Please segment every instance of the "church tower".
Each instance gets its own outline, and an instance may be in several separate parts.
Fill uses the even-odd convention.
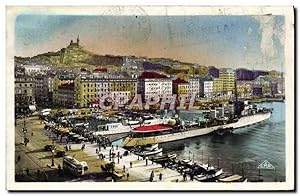
[[[77,41],[77,46],[79,46],[80,38],[79,40],[79,36],[78,34]]]

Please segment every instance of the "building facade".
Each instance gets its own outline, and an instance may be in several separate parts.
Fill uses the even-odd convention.
[[[200,79],[198,78],[189,78],[188,83],[189,81],[189,86],[190,94],[194,93],[195,94],[197,95],[195,96],[199,96],[200,94]]]
[[[58,105],[63,106],[67,108],[73,108],[75,107],[74,102],[74,83],[64,83],[58,87],[57,96],[58,94]]]
[[[24,76],[18,76],[20,77],[15,77],[15,112],[19,112],[26,111],[31,104],[35,104],[35,82],[33,78],[32,77]]]
[[[25,72],[26,75],[38,75],[43,74],[51,69],[49,68],[51,67],[44,65],[23,65]]]
[[[37,76],[34,78],[35,84],[35,100],[38,105],[39,105],[40,103],[41,105],[44,100],[45,95],[44,94],[44,77],[42,76]]]
[[[51,104],[53,102],[52,97],[53,99],[53,80],[55,76],[56,75],[49,75],[51,74],[44,76],[43,85],[43,95],[45,99],[43,100]]]
[[[221,82],[222,80],[223,84],[223,89],[224,93],[232,92],[234,89],[236,76],[235,75],[235,70],[231,68],[223,68],[219,70],[219,78]]]
[[[52,83],[53,87],[52,100],[54,105],[58,105],[59,104],[58,99],[58,87],[63,84],[72,83],[74,82],[75,76],[73,75],[69,75],[69,74],[67,75],[56,75],[53,79]]]
[[[157,95],[161,98],[164,96],[172,96],[172,79],[162,74],[161,74],[154,72],[144,72],[138,79],[137,93],[140,94],[143,100],[147,100],[147,99]]]
[[[37,76],[34,78],[35,82],[35,98],[36,102],[38,105],[42,105],[52,103],[53,91],[53,80],[54,76],[52,75],[46,75],[44,76]]]
[[[82,75],[80,74],[75,78],[74,83],[74,89],[75,87],[74,94],[74,102],[76,107],[81,107],[79,108],[86,107],[90,107],[90,105],[96,98],[96,80],[92,77],[86,75]]]
[[[203,81],[203,96],[209,98],[211,98],[213,96],[214,88],[213,89],[214,85],[214,81]]]
[[[242,98],[246,98],[251,96],[252,94],[253,86],[254,82],[253,81],[245,80],[238,80],[237,82],[236,80],[237,88],[238,96]]]
[[[74,93],[75,99],[75,103],[76,107],[90,107],[93,102],[98,101],[104,96],[109,96],[114,99],[118,96],[127,96],[129,99],[135,97],[137,90],[137,83],[136,79],[127,78],[123,77],[117,78],[107,78],[108,76],[104,77],[106,78],[100,77],[96,77],[91,74],[80,74],[75,78],[74,82],[75,94]],[[112,75],[108,77],[113,77]]]
[[[172,88],[173,94],[176,94],[179,100],[182,95],[186,96],[190,96],[190,87],[189,82],[186,81],[179,78],[178,78],[172,81]]]
[[[224,93],[224,84],[223,80],[222,80],[219,78],[215,78],[213,81],[213,93],[216,94],[220,94]]]

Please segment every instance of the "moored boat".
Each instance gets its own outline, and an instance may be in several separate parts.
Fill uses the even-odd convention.
[[[125,138],[123,142],[123,146],[126,147],[143,146],[148,144],[163,143],[185,139],[199,136],[209,134],[219,129],[228,130],[232,130],[231,132],[237,129],[248,126],[256,124],[264,121],[270,118],[272,112],[268,111],[260,111],[253,114],[248,114],[240,117],[235,121],[230,122],[217,125],[212,125],[204,124],[188,128],[177,125],[174,126],[166,124],[157,125],[145,126],[138,127],[132,130],[129,136]]]
[[[157,148],[155,149],[154,149],[150,151],[142,150],[139,152],[134,152],[136,155],[144,157],[149,156],[160,154],[162,153],[163,149],[161,148]]]
[[[228,176],[218,179],[217,182],[223,182],[227,183],[234,182],[247,182],[248,180],[248,179],[236,174],[234,175]]]
[[[208,170],[198,175],[195,175],[194,177],[197,181],[201,181],[203,182],[208,181],[212,181],[220,176],[223,172],[223,170],[221,169],[210,169],[212,170]]]
[[[167,154],[159,156],[158,155],[150,157],[150,161],[151,160],[155,162],[164,162],[172,160],[176,158],[178,156],[175,154]]]

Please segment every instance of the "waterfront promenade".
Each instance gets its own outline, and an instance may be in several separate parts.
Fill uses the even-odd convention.
[[[85,143],[85,149],[81,151],[82,144],[67,144],[71,146],[71,150],[67,151],[65,155],[74,156],[77,160],[87,162],[89,168],[81,178],[76,178],[71,176],[59,175],[58,166],[62,166],[63,157],[57,157],[55,152],[54,160],[55,166],[51,167],[52,157],[51,152],[44,150],[44,146],[54,143],[56,147],[56,151],[64,150],[66,144],[62,143],[51,132],[44,129],[43,121],[36,116],[25,118],[25,123],[27,131],[25,135],[22,129],[24,126],[24,119],[17,119],[15,129],[15,161],[16,181],[82,181],[86,180],[101,181],[106,181],[110,179],[105,172],[102,171],[101,166],[111,161],[115,161],[115,171],[116,171],[124,176],[118,181],[140,181],[145,182],[150,180],[151,173],[153,170],[154,176],[153,181],[160,181],[159,178],[160,173],[163,175],[161,181],[176,182],[174,181],[183,182],[183,176],[178,172],[168,168],[164,168],[159,164],[153,163],[149,159],[146,166],[146,161],[136,155],[129,153],[129,156],[123,156],[118,160],[117,156],[113,160],[109,160],[109,152],[112,147],[102,148],[100,153],[102,153],[105,157],[102,161],[96,153],[97,144]],[[124,155],[125,149],[115,146],[113,152],[117,154]],[[24,135],[29,139],[29,143],[25,147],[24,142]],[[132,163],[132,167],[130,167],[130,162]],[[21,160],[17,160],[19,156]]]
[[[147,161],[141,157],[139,157],[135,154],[129,153],[128,156],[123,156],[119,159],[116,157],[110,160],[115,162],[116,169],[123,171],[124,177],[120,180],[125,181],[132,181],[149,182],[151,173],[153,170],[154,174],[153,182],[160,181],[159,178],[160,172],[162,175],[162,181],[169,182],[174,182],[178,179],[179,183],[183,181],[183,176],[179,172],[172,170],[168,168],[163,168],[161,164],[158,164],[149,160]],[[124,155],[125,149],[119,147],[113,146],[115,147],[107,147],[106,149],[102,148],[101,149],[100,153],[104,155],[106,161],[109,161],[109,151],[112,150],[116,154]],[[98,147],[97,144],[86,144],[85,147],[84,152],[92,156],[97,156],[96,151]],[[77,149],[81,148],[82,144],[73,144],[72,146]],[[129,177],[127,180],[127,173],[129,173]],[[132,163],[132,167],[130,167],[130,162]],[[123,169],[125,165],[125,173]]]

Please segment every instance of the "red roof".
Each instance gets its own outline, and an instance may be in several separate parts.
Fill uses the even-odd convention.
[[[94,72],[107,72],[107,68],[97,67],[99,68],[94,69]]]
[[[178,78],[175,80],[173,80],[173,83],[188,83],[188,82],[182,79]]]
[[[167,76],[156,72],[143,72],[141,76],[140,75],[139,79],[144,79],[149,78],[147,79],[158,78],[167,78]]]
[[[74,83],[67,83],[63,84],[57,87],[59,88],[62,89],[60,88],[67,89],[73,89],[74,87]]]
[[[99,100],[94,100],[90,103],[97,105],[99,104]]]
[[[133,129],[133,132],[141,132],[145,133],[150,132],[158,132],[170,130],[172,129],[172,126],[166,125],[151,125],[149,126],[144,126],[138,127]]]

